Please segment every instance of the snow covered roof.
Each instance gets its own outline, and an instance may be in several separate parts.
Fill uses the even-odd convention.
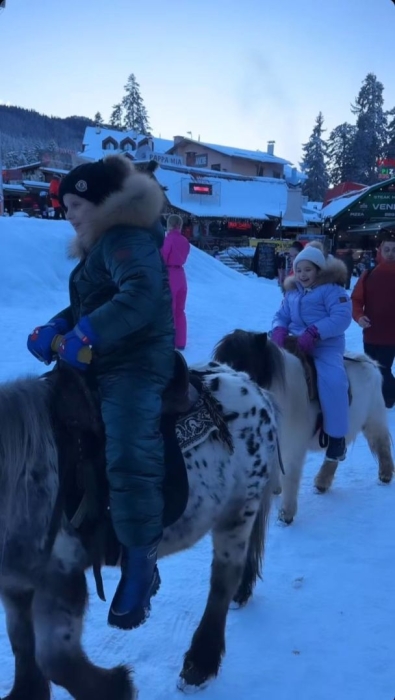
[[[346,209],[352,204],[359,198],[365,194],[371,188],[367,187],[361,190],[350,192],[338,198],[332,200],[327,206],[322,208],[321,212],[322,218],[326,219],[327,218],[336,216],[345,209]]]
[[[306,208],[318,211],[321,211],[323,207],[323,202],[321,202],[307,201],[305,205],[307,207]]]
[[[395,185],[395,177],[384,181],[381,181],[375,184],[356,191],[350,192],[332,200],[327,206],[322,209],[322,217],[325,218],[338,216],[344,210],[348,208],[357,201],[363,198],[368,192],[372,192],[389,185]]]
[[[28,180],[24,180],[22,183],[25,187],[29,187],[45,189],[49,189],[49,183],[48,183],[41,181]]]
[[[41,161],[36,161],[38,162],[27,163],[29,164],[22,164],[17,166],[6,168],[8,167],[4,167],[1,169],[8,171],[14,171],[12,170],[18,171],[22,171],[26,170],[39,168],[41,165]]]
[[[179,209],[201,218],[231,218],[265,220],[271,217],[280,217],[281,212],[286,211],[287,195],[287,186],[284,180],[272,178],[249,178],[240,176],[230,177],[223,175],[209,176],[199,170],[188,168],[172,168],[160,167],[154,172],[159,183],[167,188],[166,195],[170,204]],[[189,193],[191,184],[212,185],[212,195]]]
[[[64,175],[69,174],[67,173],[71,170],[55,168],[47,167],[41,167],[40,170],[45,173],[55,174]]]
[[[133,130],[127,131],[121,131],[114,129],[110,129],[101,127],[100,130],[96,127],[88,126],[85,130],[83,141],[84,150],[78,153],[78,157],[90,160],[98,160],[102,158],[110,152],[115,154],[121,152],[120,143],[128,139],[132,140],[137,146],[148,137],[145,135],[140,134]],[[156,153],[166,153],[173,145],[173,140],[169,140],[158,137],[152,136],[153,148]],[[111,151],[103,149],[103,142],[107,139],[111,139],[117,143],[118,147]]]
[[[258,150],[252,150],[242,149],[231,146],[227,146],[198,141],[192,139],[186,138],[183,141],[205,147],[227,156],[267,163],[276,163],[285,165],[289,165],[290,161],[278,157],[269,153]],[[178,143],[172,143],[171,147],[169,148],[170,152],[176,149],[180,145],[181,141],[176,142]]]
[[[23,185],[17,184],[3,184],[3,189],[5,192],[14,193],[26,193],[27,191]]]
[[[306,223],[321,223],[322,219],[321,212],[323,207],[323,203],[321,202],[306,201],[302,206],[302,212],[305,219]]]

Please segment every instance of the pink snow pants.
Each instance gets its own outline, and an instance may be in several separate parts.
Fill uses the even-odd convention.
[[[187,323],[185,311],[185,307],[187,294],[187,284],[185,272],[183,267],[175,267],[169,266],[168,270],[169,274],[169,282],[172,295],[172,300],[173,316],[175,328],[175,344],[176,348],[181,349],[185,348],[187,339]]]

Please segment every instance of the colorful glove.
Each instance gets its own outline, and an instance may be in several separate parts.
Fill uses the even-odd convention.
[[[81,361],[81,350],[86,347],[93,348],[98,339],[91,325],[89,318],[86,316],[80,319],[79,323],[75,326],[73,330],[66,334],[59,346],[58,353],[59,357],[67,363],[80,370],[85,371],[89,363]]]
[[[283,348],[285,344],[285,341],[288,335],[288,329],[283,327],[275,327],[272,332],[271,335],[271,341],[272,341],[281,348]]]
[[[54,358],[54,353],[51,348],[51,344],[55,336],[59,334],[62,335],[68,331],[68,325],[65,319],[61,318],[55,318],[54,320],[45,325],[36,327],[32,333],[28,336],[27,345],[28,350],[40,361],[50,365]]]
[[[297,345],[300,350],[307,354],[311,354],[319,337],[318,329],[314,326],[310,326],[298,337],[297,341]]]

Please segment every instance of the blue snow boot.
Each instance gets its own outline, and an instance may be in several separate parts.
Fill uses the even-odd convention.
[[[158,591],[161,583],[158,569],[156,564],[158,543],[143,547],[122,547],[121,578],[115,593],[108,615],[108,624],[119,629],[128,630],[136,628],[143,624],[149,616],[150,610],[150,600]]]

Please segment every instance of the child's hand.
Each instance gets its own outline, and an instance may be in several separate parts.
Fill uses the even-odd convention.
[[[280,347],[284,347],[285,343],[285,341],[288,335],[288,331],[286,328],[278,326],[273,329],[270,340],[276,344],[276,345]]]
[[[298,337],[297,341],[297,345],[303,352],[307,354],[311,354],[315,346],[316,342],[319,338],[319,334],[317,328],[314,326],[310,326]]]
[[[368,317],[366,316],[361,316],[358,321],[358,325],[363,329],[369,328],[371,325],[371,323]]]

